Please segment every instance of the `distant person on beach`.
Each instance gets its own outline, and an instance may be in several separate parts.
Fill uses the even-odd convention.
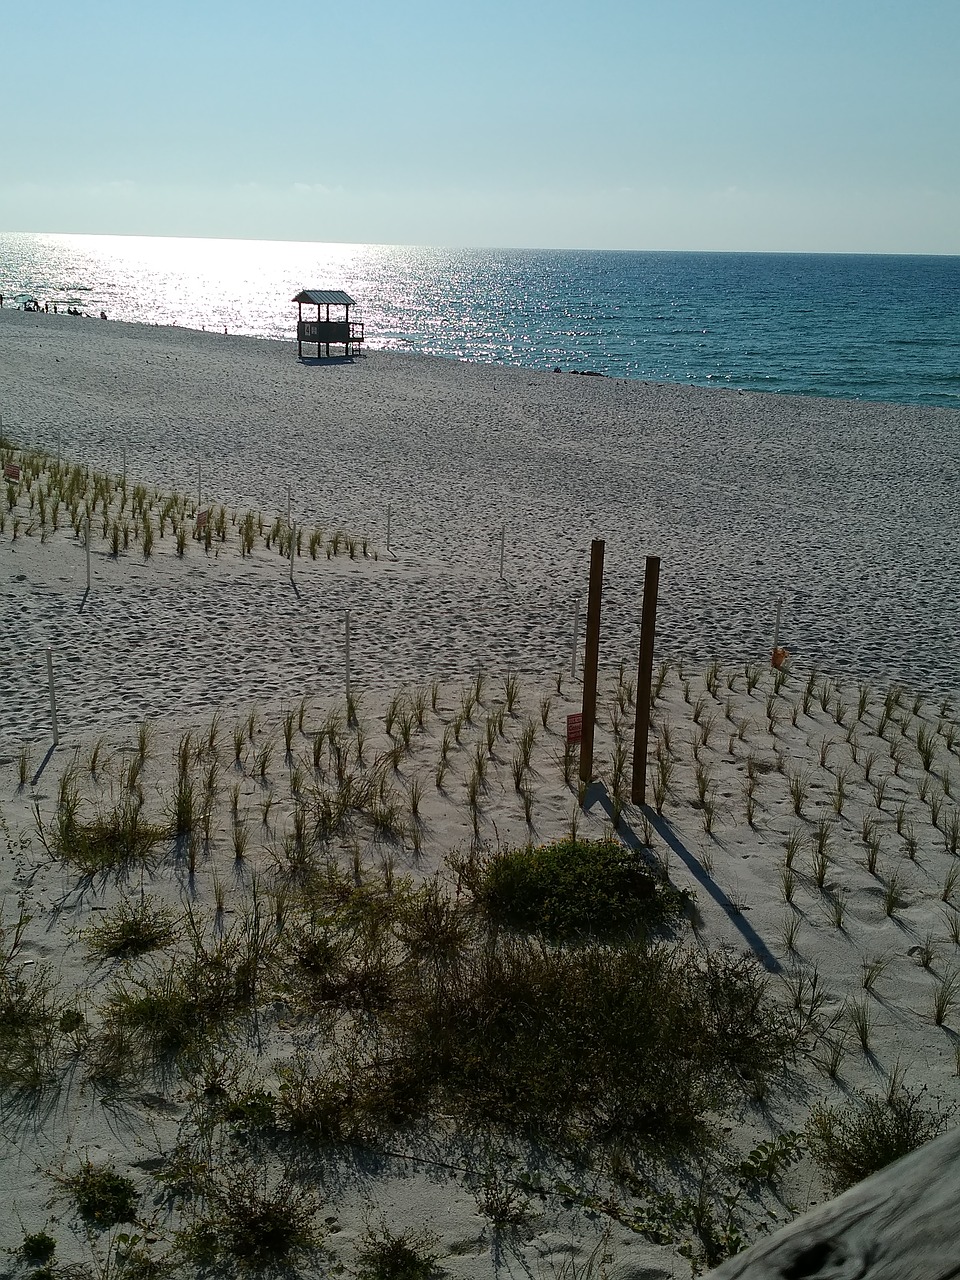
[[[107,318],[107,314],[105,310],[101,310],[100,315],[101,320],[106,320]]]
[[[44,306],[44,313],[47,314],[49,313],[49,303],[45,301]]]
[[[0,293],[0,309],[2,309],[3,305],[3,295],[4,294]]]

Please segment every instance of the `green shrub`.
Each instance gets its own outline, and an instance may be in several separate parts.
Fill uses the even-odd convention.
[[[405,880],[371,876],[358,882],[338,869],[320,870],[302,890],[304,915],[287,926],[267,984],[295,1013],[338,1027],[330,1052],[320,1061],[303,1058],[282,1070],[275,1120],[279,1129],[308,1144],[375,1140],[381,1131],[456,1115],[466,1126],[501,1126],[561,1149],[609,1139],[633,1140],[648,1148],[687,1150],[702,1139],[718,1111],[725,1111],[738,1092],[755,1090],[780,1070],[796,1044],[794,1013],[767,996],[767,977],[755,961],[726,951],[702,952],[664,943],[612,941],[580,934],[573,945],[545,945],[543,936],[499,928],[465,895],[448,896],[439,879],[416,890]]]
[[[228,1273],[235,1269],[260,1276],[276,1272],[291,1274],[289,1267],[299,1258],[315,1251],[320,1241],[319,1231],[312,1225],[321,1204],[315,1194],[298,1187],[285,1177],[271,1189],[253,1169],[243,1167],[224,1171],[204,1186],[204,1209],[191,1224],[178,1234],[177,1243],[183,1258],[202,1269],[218,1266]]]
[[[595,840],[567,838],[551,844],[497,852],[483,866],[474,892],[493,918],[516,929],[541,932],[554,939],[569,938],[586,933],[607,936],[654,928],[678,917],[687,898],[651,870],[640,855],[632,852],[614,838]]]
[[[766,998],[766,977],[754,962],[725,953],[698,955],[668,946],[623,950],[593,943],[568,950],[545,948],[539,940],[503,934],[494,942],[481,933],[459,948],[426,955],[394,986],[394,994],[343,1060],[325,1064],[314,1079],[308,1063],[305,1078],[284,1077],[278,1118],[283,1128],[322,1140],[363,1138],[380,1129],[456,1114],[469,1127],[503,1126],[564,1151],[616,1138],[661,1151],[689,1150],[706,1138],[714,1112],[725,1110],[736,1092],[779,1071],[794,1042],[788,1014]]]
[[[434,1242],[428,1235],[411,1236],[407,1234],[395,1235],[384,1227],[379,1234],[368,1230],[357,1251],[358,1264],[357,1280],[430,1280],[437,1272],[437,1256],[427,1251]]]
[[[898,1083],[883,1097],[871,1097],[860,1091],[857,1103],[842,1110],[820,1105],[812,1112],[807,1129],[807,1139],[811,1152],[824,1174],[828,1187],[833,1194],[838,1194],[924,1144],[945,1129],[946,1120],[943,1115],[924,1106],[922,1101],[925,1090],[913,1091]]]
[[[25,1261],[29,1263],[38,1265],[50,1262],[56,1250],[56,1240],[43,1230],[35,1233],[25,1235],[20,1251]]]
[[[192,954],[154,961],[132,977],[114,984],[101,1011],[103,1027],[95,1048],[97,1075],[102,1079],[122,1079],[152,1062],[154,1066],[168,1065],[239,1015],[250,1010],[255,998],[259,966],[265,961],[261,935],[244,922],[228,933],[208,941],[195,933]]]
[[[144,897],[132,903],[121,899],[115,908],[105,916],[101,923],[84,931],[84,940],[93,951],[103,956],[113,958],[131,958],[165,946],[175,939],[177,932],[172,912],[152,898]]]
[[[90,822],[80,820],[80,801],[75,768],[69,767],[61,777],[57,806],[50,847],[54,854],[86,875],[122,870],[134,864],[145,862],[166,833],[159,827],[144,821],[139,805],[128,794],[111,810],[97,814]],[[41,832],[45,845],[47,835]]]
[[[12,942],[0,928],[0,945],[6,949],[6,956],[0,956],[0,1082],[0,1089],[34,1091],[41,1090],[53,1082],[56,1073],[57,1051],[56,1028],[59,1014],[46,970],[41,968],[24,969],[15,963],[21,934],[18,927]]]
[[[132,1180],[119,1174],[111,1167],[98,1167],[87,1160],[78,1173],[66,1179],[65,1184],[73,1199],[78,1214],[88,1224],[102,1230],[121,1223],[134,1221],[137,1201],[136,1189]]]

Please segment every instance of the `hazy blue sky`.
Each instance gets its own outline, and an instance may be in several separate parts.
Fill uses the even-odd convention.
[[[0,0],[0,50],[5,80],[0,149],[0,230],[101,232],[457,245],[960,253],[960,0],[389,0],[270,2],[263,0]]]

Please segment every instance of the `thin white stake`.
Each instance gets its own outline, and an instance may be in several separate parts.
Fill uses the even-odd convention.
[[[391,552],[391,526],[392,504],[388,503],[387,513],[386,536],[386,550],[389,555]]]
[[[773,642],[773,647],[775,650],[778,646],[782,612],[783,596],[777,598],[777,606],[775,628]]]
[[[85,521],[86,572],[86,584],[88,593],[91,586],[91,528],[89,515]]]
[[[505,544],[505,524],[501,526],[500,545],[500,555],[499,576],[502,581],[504,577],[504,566]]]
[[[292,584],[294,580],[294,562],[296,543],[296,526],[290,526],[290,580]]]
[[[571,657],[571,677],[575,679],[576,675],[578,648],[579,619],[580,611],[580,595],[578,594],[575,599]]]
[[[287,523],[290,527],[291,519],[291,487],[288,483],[287,487]]]
[[[127,476],[127,464],[126,449],[124,445],[122,449],[122,475],[124,487],[126,486]]]
[[[48,646],[46,652],[50,707],[51,724],[52,728],[54,745],[59,744],[59,738],[53,664],[53,652],[52,647]]]
[[[350,612],[348,609],[345,614],[345,685],[346,695],[349,700],[350,696],[351,680],[350,655]]]
[[[59,467],[61,460],[61,434],[59,428],[57,434],[57,466]]]

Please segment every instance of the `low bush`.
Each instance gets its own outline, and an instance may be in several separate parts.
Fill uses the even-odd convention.
[[[80,819],[80,800],[75,769],[67,768],[61,778],[56,812],[50,841],[42,828],[40,834],[45,846],[59,858],[89,876],[112,871],[118,871],[146,861],[158,843],[167,835],[162,828],[145,821],[139,806],[132,796],[125,796],[113,809],[99,813],[89,822]]]
[[[34,1233],[25,1235],[21,1247],[20,1251],[25,1261],[31,1264],[38,1265],[50,1262],[56,1251],[56,1240],[44,1230]]]
[[[635,931],[645,932],[678,918],[687,900],[683,894],[651,870],[640,854],[632,852],[614,838],[595,840],[568,838],[550,844],[498,852],[482,863],[472,885],[476,896],[492,918],[516,929],[540,932],[553,939],[564,939],[586,934],[608,937]]]
[[[318,1197],[284,1177],[274,1186],[269,1186],[260,1174],[246,1166],[224,1170],[215,1178],[211,1176],[203,1188],[203,1206],[194,1219],[177,1237],[178,1250],[186,1261],[201,1269],[218,1267],[228,1274],[235,1270],[259,1276],[277,1273],[298,1274],[289,1270],[292,1264],[316,1251],[321,1235],[313,1223],[320,1205]]]
[[[269,949],[263,937],[263,925],[246,919],[229,932],[209,939],[194,931],[192,953],[152,962],[140,972],[114,984],[101,1011],[102,1029],[92,1048],[94,1075],[103,1081],[124,1079],[143,1068],[167,1066],[253,1008],[260,968],[268,962]]]
[[[406,999],[385,1013],[386,1042],[375,1060],[382,1065],[379,1089],[429,1099],[439,1112],[455,1113],[482,1126],[500,1123],[565,1146],[614,1138],[633,1139],[650,1148],[685,1149],[706,1137],[708,1112],[727,1106],[732,1090],[745,1081],[757,1082],[780,1068],[793,1040],[788,1016],[765,998],[766,977],[755,963],[723,951],[700,956],[669,946],[623,950],[594,943],[571,950],[546,949],[535,940],[506,936],[494,943],[481,938],[434,968],[421,967]]]
[[[435,1241],[427,1235],[394,1234],[384,1227],[379,1233],[368,1231],[361,1242],[357,1252],[358,1268],[356,1274],[359,1280],[429,1280],[438,1273],[437,1255],[429,1250]]]
[[[122,899],[112,911],[105,916],[101,923],[86,930],[83,936],[88,947],[97,954],[111,958],[132,958],[166,946],[176,938],[177,931],[172,912],[150,897],[144,897],[132,903]]]
[[[0,1090],[36,1092],[53,1083],[57,1068],[57,1025],[60,1014],[47,971],[40,967],[25,968],[18,961],[23,929],[30,918],[22,915],[11,935],[0,928]]]
[[[923,1104],[924,1090],[912,1091],[899,1083],[883,1097],[873,1097],[861,1092],[856,1103],[841,1110],[823,1105],[813,1109],[807,1128],[808,1146],[824,1175],[831,1194],[838,1194],[924,1144],[944,1130],[947,1118]]]
[[[79,1216],[88,1224],[100,1230],[104,1230],[121,1223],[134,1222],[138,1197],[135,1186],[132,1180],[119,1174],[111,1167],[100,1167],[87,1160],[78,1172],[65,1179],[65,1186],[72,1198]]]

